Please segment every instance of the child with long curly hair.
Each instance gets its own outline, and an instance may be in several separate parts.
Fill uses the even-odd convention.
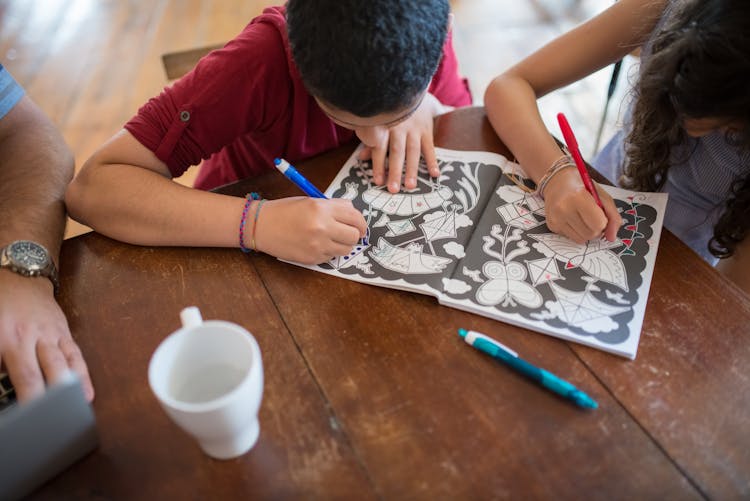
[[[536,99],[611,64],[640,46],[641,50],[640,76],[634,89],[632,105],[625,117],[624,126],[592,162],[603,175],[620,186],[640,191],[663,191],[669,194],[665,226],[709,262],[723,271],[745,291],[750,292],[750,241],[747,237],[750,222],[750,7],[745,0],[620,0],[601,14],[555,40],[496,78],[486,90],[485,103],[491,124],[533,180],[538,182],[562,153],[546,129],[536,106]],[[622,221],[610,197],[600,189],[604,212],[585,189],[575,169],[561,169],[548,181],[544,192],[549,228],[579,242],[603,236],[612,241]]]

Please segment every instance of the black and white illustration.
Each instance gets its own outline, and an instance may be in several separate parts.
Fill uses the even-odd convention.
[[[425,167],[420,166],[417,188],[393,194],[373,184],[371,163],[357,160],[356,150],[327,191],[327,196],[350,199],[364,215],[369,225],[369,237],[353,248],[350,254],[311,268],[353,280],[434,295],[439,303],[630,357],[635,357],[666,201],[666,195],[632,192],[608,187],[624,219],[616,241],[592,240],[582,246],[547,229],[543,199],[518,187],[509,176],[525,179],[521,167],[500,155],[486,152],[463,152],[437,148],[440,178],[430,178]]]

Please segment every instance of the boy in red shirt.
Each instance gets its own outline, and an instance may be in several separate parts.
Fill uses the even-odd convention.
[[[388,190],[398,192],[405,164],[404,187],[414,188],[419,157],[422,152],[432,175],[438,174],[432,139],[432,117],[453,107],[472,103],[466,82],[459,77],[448,29],[449,11],[448,0],[326,0],[322,1],[290,0],[286,7],[268,8],[222,49],[207,55],[191,72],[145,104],[134,118],[87,161],[65,196],[72,217],[113,238],[145,245],[237,246],[259,250],[284,259],[314,264],[348,253],[367,229],[363,216],[347,201],[297,197],[261,202],[188,189],[169,180],[204,159],[195,187],[207,189],[273,169],[273,157],[285,157],[293,163],[339,146],[356,136],[366,145],[365,154],[372,157],[375,183],[386,183],[385,156],[389,155]]]

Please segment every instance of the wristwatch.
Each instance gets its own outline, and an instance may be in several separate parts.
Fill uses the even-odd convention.
[[[59,285],[58,273],[54,263],[45,247],[32,241],[20,240],[11,243],[0,250],[0,268],[6,268],[23,276],[32,277],[42,276],[49,278],[54,287],[54,292],[57,293]]]

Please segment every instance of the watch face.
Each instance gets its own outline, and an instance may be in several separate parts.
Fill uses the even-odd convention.
[[[8,249],[7,253],[12,262],[17,266],[30,270],[42,270],[48,265],[48,255],[46,249],[40,245],[29,241],[16,241]]]

